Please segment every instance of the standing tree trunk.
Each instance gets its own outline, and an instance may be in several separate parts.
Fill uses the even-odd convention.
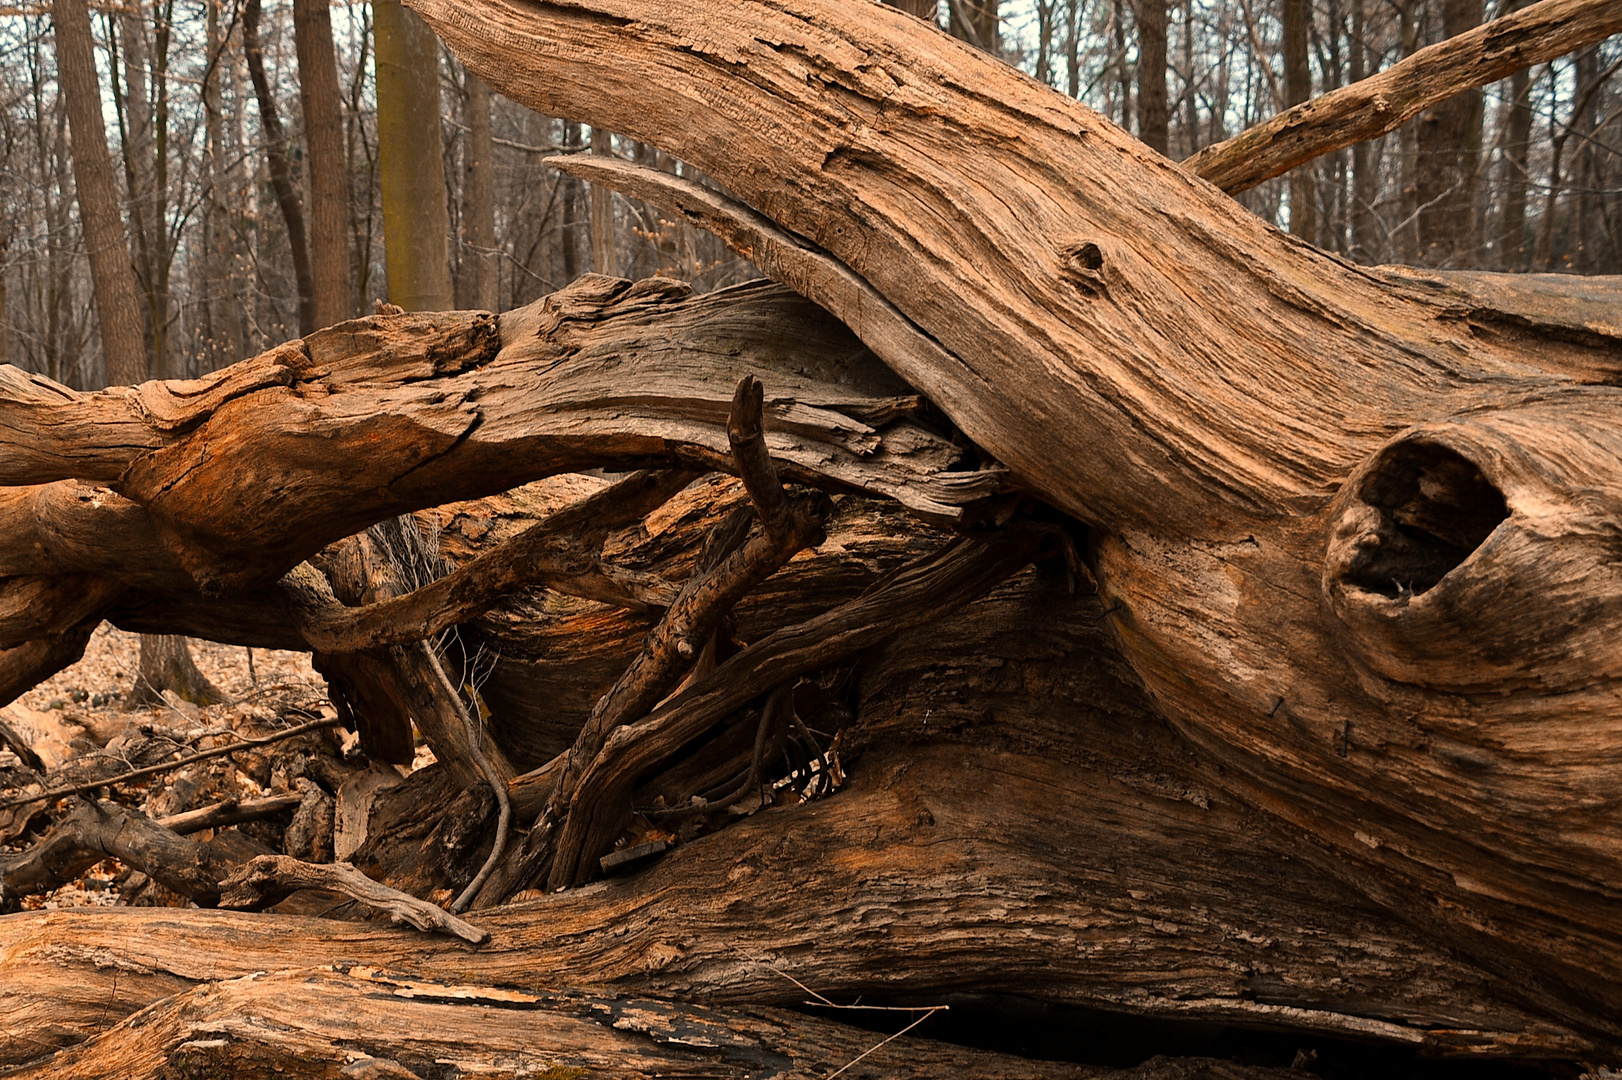
[[[1139,139],[1163,155],[1169,152],[1169,116],[1167,78],[1169,22],[1167,0],[1134,0],[1139,50],[1138,73]]]
[[[139,0],[107,22],[113,68],[113,97],[120,127],[132,261],[144,299],[147,357],[151,378],[168,378],[161,347],[167,304],[160,309],[157,295],[160,230],[157,158],[153,110],[149,95],[149,60],[145,27],[146,5]],[[123,58],[123,85],[120,89],[117,63],[120,50]]]
[[[999,0],[948,0],[949,17],[948,27],[951,34],[981,50],[996,56],[1000,54],[1000,25]]]
[[[460,307],[495,311],[499,309],[498,286],[499,253],[496,246],[490,88],[475,74],[469,71],[466,75],[464,110],[468,130],[465,153],[463,223],[464,247]]]
[[[1311,74],[1309,64],[1308,43],[1312,20],[1312,0],[1283,0],[1282,31],[1283,35],[1284,107],[1288,108],[1306,101],[1311,97]],[[1315,243],[1317,231],[1317,195],[1313,164],[1309,163],[1293,170],[1290,175],[1290,232],[1294,235]]]
[[[936,22],[937,14],[938,0],[884,0],[891,6],[896,7],[912,15],[932,23]]]
[[[1384,236],[1378,236],[1374,204],[1379,188],[1377,170],[1379,141],[1361,140],[1354,145],[1352,152],[1353,169],[1350,218],[1351,222],[1351,258],[1362,263],[1376,262],[1378,253],[1387,247]],[[1366,0],[1352,0],[1348,66],[1350,80],[1355,85],[1367,75],[1369,51],[1367,40]]]
[[[296,283],[299,333],[306,336],[318,328],[315,312],[315,291],[303,208],[287,153],[287,141],[272,87],[268,80],[259,33],[262,0],[247,0],[242,14],[242,34],[243,48],[258,106],[264,138],[268,170],[289,242]]]
[[[225,700],[225,695],[198,669],[192,655],[188,639],[184,636],[165,634],[142,634],[137,677],[133,691],[126,697],[126,708],[162,702],[164,690],[172,691],[183,700],[201,706],[215,704]]]
[[[14,227],[10,221],[0,222],[0,366],[11,364],[11,325],[10,321],[7,284],[9,276],[8,256],[13,237]]]
[[[395,0],[379,0],[373,5],[377,96],[379,173],[384,228],[385,260],[390,301],[409,311],[450,309],[454,303],[448,256],[448,211],[443,169],[443,145],[440,121],[438,41],[422,20]]]
[[[590,238],[594,273],[618,277],[617,239],[615,230],[614,195],[612,189],[599,185],[590,185]],[[613,156],[612,133],[593,125],[590,140],[591,153],[603,156]]]
[[[142,342],[142,320],[137,287],[119,209],[101,107],[101,94],[94,61],[90,22],[85,0],[54,0],[59,78],[71,129],[75,178],[89,259],[108,383],[132,385],[147,378],[146,352]]]
[[[1533,115],[1530,98],[1532,81],[1530,69],[1522,68],[1511,76],[1502,137],[1503,161],[1501,172],[1503,196],[1501,212],[1497,219],[1495,240],[1499,257],[1497,263],[1500,270],[1514,271],[1527,269],[1530,255],[1526,215],[1528,201]],[[1510,0],[1509,10],[1517,10],[1525,5],[1525,0]]]
[[[1483,94],[1476,88],[1452,97],[1422,114],[1416,124],[1417,138],[1415,176],[1419,260],[1429,266],[1461,268],[1473,263],[1473,232],[1483,116]],[[1482,23],[1484,0],[1442,0],[1443,38],[1452,38]]]
[[[240,167],[230,159],[225,136],[227,128],[222,81],[231,68],[229,46],[220,27],[220,0],[208,0],[205,23],[207,62],[201,95],[204,108],[204,200],[202,212],[206,298],[203,308],[204,339],[200,358],[203,369],[208,372],[244,357],[246,342],[241,291],[234,286],[240,277],[233,256],[237,248],[230,225],[230,207],[235,197],[230,180]]]
[[[314,325],[327,326],[355,315],[351,277],[351,260],[348,240],[350,187],[329,7],[325,0],[295,0],[293,11],[301,99],[308,156],[309,192],[309,243]]]

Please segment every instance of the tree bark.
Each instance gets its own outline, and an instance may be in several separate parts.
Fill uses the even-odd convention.
[[[378,157],[385,239],[385,256],[390,301],[408,311],[442,311],[454,307],[447,244],[449,230],[447,199],[442,168],[443,150],[440,116],[438,41],[417,15],[394,0],[380,0],[374,6],[376,84],[378,93]]]
[[[58,71],[72,133],[74,173],[91,268],[107,381],[113,384],[135,384],[147,378],[146,352],[140,336],[142,323],[134,274],[129,262],[127,242],[119,212],[101,108],[101,95],[94,60],[88,10],[83,0],[55,0],[53,9],[58,51]]]
[[[293,11],[301,99],[308,154],[310,205],[310,255],[314,326],[329,326],[355,315],[350,267],[349,232],[349,176],[329,8],[322,0],[296,0]]]

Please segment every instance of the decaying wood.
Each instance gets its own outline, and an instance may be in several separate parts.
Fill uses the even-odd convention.
[[[483,613],[508,593],[522,587],[537,587],[626,607],[650,607],[673,596],[639,596],[599,565],[592,541],[599,547],[608,532],[641,519],[694,479],[696,474],[674,470],[633,476],[495,546],[431,585],[356,609],[336,604],[303,607],[300,634],[317,652],[353,653],[386,645],[408,644],[434,637]]]
[[[39,1067],[11,1073],[14,1078],[153,1080],[174,1075],[273,1074],[291,1078],[340,1076],[395,1080],[441,1076],[451,1067],[460,1075],[574,1078],[601,1073],[631,1079],[674,1076],[721,1080],[830,1076],[862,1057],[861,1067],[842,1075],[925,1080],[943,1076],[995,1076],[1018,1080],[1287,1080],[1298,1073],[1198,1059],[1155,1059],[1131,1070],[1035,1061],[919,1038],[895,1039],[782,1008],[710,1008],[663,999],[611,996],[560,990],[522,992],[454,980],[418,980],[356,963],[237,978],[184,991]]]
[[[141,504],[153,525],[131,529],[124,543],[166,547],[174,558],[166,584],[178,592],[265,584],[322,545],[390,514],[469,495],[468,469],[481,476],[484,492],[586,465],[659,463],[726,466],[725,407],[739,373],[760,370],[774,386],[768,440],[790,478],[881,490],[947,520],[998,485],[998,474],[947,473],[960,452],[905,418],[918,399],[864,355],[848,333],[790,294],[759,285],[690,300],[670,281],[637,287],[608,279],[587,279],[532,309],[502,317],[401,315],[344,323],[196,384],[160,384],[83,396],[31,377],[12,379],[0,424],[20,452],[7,455],[0,479],[25,486],[58,480],[112,481],[120,494],[90,499],[64,491],[55,506],[70,517],[132,515],[119,496]],[[103,608],[120,582],[52,580],[63,595],[37,595],[44,582],[12,577],[17,625],[0,636],[0,646],[66,630],[78,609]],[[0,509],[19,522],[24,551],[55,548],[56,534],[91,532],[83,523],[36,517],[27,494]],[[240,451],[272,467],[214,469]],[[269,497],[280,503],[275,527],[251,509]],[[129,559],[134,566],[158,568],[165,560],[154,553]]]
[[[301,799],[300,795],[277,795],[254,799],[229,799],[212,805],[159,818],[157,824],[180,835],[211,829],[222,828],[276,815],[299,806]]]
[[[1051,573],[1028,572],[956,614],[896,637],[872,658],[863,677],[847,785],[830,799],[766,810],[672,851],[643,872],[479,913],[493,940],[475,952],[458,940],[362,924],[216,911],[26,912],[0,922],[0,1055],[15,1062],[92,1034],[137,1008],[198,983],[342,961],[436,979],[536,992],[563,971],[571,982],[625,993],[697,997],[719,1006],[796,1005],[805,997],[779,970],[837,1000],[936,1002],[955,992],[1040,997],[1052,1005],[1104,1008],[1139,1016],[1267,1026],[1457,1053],[1571,1058],[1597,1053],[1605,1039],[1528,986],[1508,983],[1353,891],[1309,857],[1311,842],[1222,793],[1220,767],[1162,721],[1110,644],[1116,616],[1084,591],[1073,599]]]
[[[283,855],[266,854],[250,859],[218,883],[220,907],[237,910],[262,911],[304,888],[340,893],[389,915],[393,921],[410,925],[419,930],[446,933],[480,946],[490,939],[488,933],[430,903],[378,883],[346,863],[313,864]]]
[[[827,537],[823,527],[826,499],[786,497],[764,445],[762,422],[763,391],[758,381],[747,375],[736,387],[727,427],[733,459],[761,526],[759,533],[734,530],[733,537],[714,553],[714,562],[692,577],[649,634],[641,650],[593,710],[551,781],[550,805],[535,830],[547,830],[554,821],[560,831],[551,854],[550,883],[553,888],[582,883],[598,874],[598,863],[622,831],[625,812],[607,795],[586,782],[590,771],[603,761],[609,742],[628,725],[646,716],[680,679],[740,599],[804,548],[819,545]],[[594,822],[602,799],[610,800],[604,814],[612,823],[604,825]],[[546,837],[532,837],[538,845],[548,845]]]
[[[423,897],[456,887],[493,901],[533,879],[578,886],[638,819],[758,774],[804,676],[837,683],[842,788],[826,799],[717,800],[735,823],[658,839],[676,846],[629,874],[481,911],[487,946],[330,921],[212,911],[17,914],[0,921],[0,1024],[4,1061],[31,1062],[149,1004],[154,1011],[51,1063],[232,1061],[217,1008],[254,1012],[240,1044],[333,1059],[324,1018],[287,1023],[229,996],[325,963],[309,994],[343,1001],[357,964],[499,993],[546,994],[559,973],[591,987],[752,1007],[796,1004],[802,991],[926,1003],[954,994],[1365,1039],[1433,1054],[1571,1058],[1622,1053],[1622,843],[1616,831],[1622,581],[1611,542],[1622,507],[1617,285],[1358,269],[1283,236],[1081,106],[882,4],[794,0],[722,10],[698,0],[413,0],[471,68],[517,101],[658,144],[719,178],[729,197],[614,163],[564,163],[677,206],[824,308],[762,283],[692,299],[675,283],[588,278],[520,312],[382,316],[335,326],[195,383],[163,383],[86,395],[0,368],[0,527],[0,693],[13,695],[73,658],[96,621],[252,644],[315,648],[379,758],[407,754],[413,718],[444,759],[378,797],[358,863]],[[423,581],[379,569],[387,522],[404,513],[585,468],[728,471],[746,488],[670,474],[581,483],[574,507],[515,512]],[[472,616],[468,639],[498,647],[487,768],[475,728],[415,639]],[[946,542],[881,510],[866,550],[846,547],[853,493],[892,498],[931,523],[986,533]],[[491,845],[491,779],[532,827],[522,855],[468,887]],[[105,845],[86,818],[57,833],[64,866]],[[452,1047],[463,1013],[414,1019]],[[700,1070],[688,1048],[647,1068]],[[1028,563],[1045,541],[1053,557],[969,602]]]
[[[1157,704],[1223,772],[1225,791],[1317,841],[1311,859],[1539,1000],[1566,1002],[1573,1022],[1615,1038],[1622,999],[1614,775],[1603,765],[1622,741],[1613,599],[1622,587],[1599,560],[1595,538],[1620,511],[1611,433],[1599,425],[1618,403],[1615,341],[1602,335],[1530,335],[1460,314],[1457,303],[1344,263],[1276,233],[1209,185],[1153,155],[1092,111],[899,14],[849,0],[789,0],[723,16],[708,5],[627,0],[413,2],[473,70],[515,100],[649,141],[712,174],[735,198],[853,274],[917,327],[911,338],[868,333],[863,340],[1028,489],[1093,528],[1087,554],[1129,657]],[[1445,625],[1445,647],[1490,659],[1475,679],[1425,637]],[[1526,657],[1562,657],[1549,683],[1539,683]]]
[[[60,820],[40,842],[18,856],[0,857],[0,909],[15,909],[16,898],[30,892],[48,891],[71,880],[108,856],[140,870],[159,883],[208,907],[219,900],[221,884],[238,864],[264,852],[264,848],[242,834],[227,829],[208,841],[195,842],[157,823],[145,815],[105,800],[81,800],[78,806]]]
[[[1184,167],[1233,195],[1319,156],[1392,131],[1442,101],[1534,65],[1565,56],[1622,31],[1622,10],[1609,0],[1543,0],[1418,51],[1377,74],[1285,110],[1231,138],[1206,147],[1183,162]]]

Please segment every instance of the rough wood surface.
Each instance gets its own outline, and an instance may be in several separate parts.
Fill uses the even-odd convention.
[[[1031,570],[958,614],[892,640],[862,674],[848,785],[829,799],[765,811],[675,850],[642,872],[477,914],[493,941],[475,952],[459,941],[366,925],[281,916],[181,910],[27,913],[0,918],[0,1033],[0,1057],[15,1062],[85,1037],[131,1011],[192,984],[343,960],[433,978],[533,991],[567,971],[569,983],[741,1005],[797,1005],[805,996],[772,968],[836,998],[926,1004],[952,993],[1028,998],[1139,1015],[1320,1032],[1465,1054],[1577,1057],[1617,1045],[1526,985],[1510,984],[1357,894],[1309,858],[1314,839],[1276,826],[1220,790],[1221,768],[1161,721],[1109,644],[1113,616],[1091,595],[1068,597],[1061,578]]]
[[[1544,0],[1417,51],[1377,74],[1285,110],[1231,138],[1206,147],[1183,162],[1184,167],[1233,195],[1324,154],[1393,131],[1437,103],[1525,68],[1570,54],[1622,31],[1622,12],[1612,0]]]
[[[470,312],[380,316],[335,326],[194,383],[150,383],[138,388],[81,394],[15,374],[0,407],[7,452],[0,460],[0,482],[37,485],[65,478],[104,483],[143,507],[185,573],[206,587],[242,588],[272,580],[322,545],[395,513],[501,490],[540,476],[589,466],[687,463],[707,468],[727,464],[724,418],[738,376],[754,371],[769,385],[768,442],[789,479],[883,491],[926,513],[956,519],[963,505],[997,488],[997,476],[945,472],[961,455],[951,444],[907,419],[922,403],[869,357],[848,333],[791,293],[759,284],[686,300],[684,286],[660,278],[640,285],[590,276],[534,306],[500,318]],[[260,462],[253,470],[219,464],[240,456]],[[67,508],[80,515],[101,509],[82,502]],[[128,561],[142,567],[162,561],[153,555]],[[18,505],[9,515],[24,519],[33,507]]]
[[[915,335],[868,334],[856,302],[830,308],[1028,489],[1095,529],[1088,553],[1126,654],[1159,707],[1222,769],[1220,787],[1257,810],[1320,841],[1307,857],[1540,1001],[1564,1001],[1572,1023],[1612,1032],[1622,1006],[1615,777],[1604,767],[1622,743],[1614,579],[1593,538],[1618,516],[1612,437],[1599,421],[1619,406],[1615,341],[1605,334],[1530,334],[1460,313],[1457,298],[1357,268],[1275,232],[1208,184],[1154,155],[1092,111],[898,12],[852,0],[785,0],[725,14],[699,1],[413,2],[484,80],[522,103],[649,141],[712,174],[732,196],[852,274],[916,326]],[[1463,683],[1423,645],[1425,628],[1441,625],[1513,680]],[[1556,687],[1515,656],[1561,656]]]
[[[859,1080],[992,1076],[1018,1080],[1285,1080],[1297,1073],[1197,1059],[1156,1059],[1130,1070],[1034,1061],[917,1038],[896,1039],[780,1008],[710,1008],[666,1000],[547,989],[524,992],[459,981],[420,980],[354,963],[266,975],[253,974],[184,991],[40,1066],[7,1074],[13,1078],[50,1077],[54,1080],[160,1080],[177,1075],[269,1075],[302,1078],[354,1077],[381,1080],[468,1076],[573,1078],[600,1075],[624,1078],[681,1077],[721,1080],[826,1077],[859,1062],[842,1074]]]

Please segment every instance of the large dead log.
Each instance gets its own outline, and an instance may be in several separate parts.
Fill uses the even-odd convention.
[[[486,81],[523,103],[643,138],[703,168],[782,233],[822,253],[793,284],[826,305],[1027,487],[1096,529],[1090,556],[1128,656],[1160,708],[1223,770],[1222,787],[1252,806],[1313,836],[1321,865],[1533,995],[1566,1001],[1572,1020],[1613,1032],[1622,1004],[1614,752],[1622,742],[1617,621],[1622,588],[1604,540],[1622,511],[1615,431],[1615,335],[1531,337],[1466,317],[1433,293],[1363,271],[1283,236],[1085,108],[901,14],[848,0],[793,0],[721,14],[711,4],[613,0],[463,4],[413,3]]]
[[[645,872],[473,914],[494,940],[476,951],[454,940],[350,923],[193,910],[21,914],[0,921],[0,1031],[13,1032],[9,1062],[72,1042],[161,997],[200,983],[343,960],[433,979],[535,991],[558,981],[731,1005],[797,1004],[805,997],[780,971],[835,999],[1005,1008],[1018,999],[1155,1017],[1296,1030],[1303,1037],[1359,1037],[1440,1053],[1578,1057],[1599,1045],[1552,1001],[1531,1002],[1527,987],[1508,984],[1367,901],[1306,858],[1312,838],[1286,831],[1220,792],[1220,772],[1159,719],[1110,645],[1112,616],[1089,594],[1071,598],[1053,573],[1029,572],[953,617],[895,639],[863,670],[846,787],[829,799],[763,812],[675,850]]]
[[[676,586],[705,561],[691,537],[726,528],[713,485],[630,529],[690,531],[680,543],[611,535],[593,568],[514,542],[413,597],[341,588],[302,559],[381,518],[584,467],[735,468],[724,420],[740,376],[764,380],[770,465],[791,481],[891,497],[939,524],[1008,520],[1007,482],[1043,499],[1056,552],[1077,540],[1099,592],[1071,600],[1052,561],[969,609],[858,658],[841,752],[849,783],[830,798],[772,808],[684,844],[644,872],[477,913],[494,938],[483,950],[352,924],[214,912],[12,915],[0,922],[0,1018],[9,1062],[29,1061],[171,994],[146,1045],[134,1020],[108,1042],[168,1060],[195,1051],[211,982],[341,960],[533,994],[555,980],[734,1005],[799,1001],[785,973],[820,991],[914,1002],[944,994],[1364,1038],[1434,1053],[1563,1058],[1622,1051],[1617,839],[1617,505],[1618,281],[1558,292],[1546,281],[1363,272],[1281,236],[1083,108],[884,7],[845,0],[787,0],[739,9],[688,1],[416,3],[478,72],[519,100],[659,143],[719,176],[736,198],[660,183],[673,200],[849,326],[770,285],[687,299],[675,285],[589,279],[521,313],[392,316],[343,324],[207,379],[86,395],[8,372],[3,389],[0,517],[19,540],[0,555],[0,691],[16,691],[60,666],[104,613],[126,626],[288,647],[380,645],[470,614],[527,576],[630,606],[536,592],[479,617],[478,634],[530,643],[493,731],[515,767],[532,769],[572,741]],[[835,510],[828,549],[795,560],[733,617],[746,648],[604,742],[590,764],[604,820],[695,787],[660,783],[673,759],[736,735],[754,697],[764,732],[776,661],[797,673],[827,627],[870,647],[883,627],[839,622],[866,609],[850,595],[899,562],[917,535],[879,539],[853,574]],[[532,731],[530,714],[566,699],[587,705]],[[649,561],[616,578],[604,567],[640,547]],[[967,454],[935,407],[980,448]]]
[[[917,1038],[894,1038],[781,1008],[708,1008],[664,1000],[551,990],[529,993],[459,982],[417,980],[352,964],[268,975],[258,974],[184,991],[40,1066],[7,1075],[62,1080],[158,1080],[174,1076],[261,1075],[322,1080],[334,1076],[394,1080],[447,1076],[576,1078],[599,1074],[631,1079],[675,1076],[732,1080],[845,1075],[862,1080],[992,1075],[1016,1080],[1288,1080],[1297,1072],[1198,1059],[1156,1058],[1130,1070],[1030,1060]],[[937,1013],[923,1008],[897,1013],[896,1027]]]
[[[790,479],[891,495],[927,515],[957,520],[964,505],[997,489],[998,473],[950,472],[961,451],[908,418],[924,407],[919,397],[871,359],[849,333],[792,294],[759,284],[688,300],[680,283],[657,278],[636,286],[616,279],[587,278],[534,306],[496,318],[474,312],[384,316],[343,323],[197,382],[81,394],[10,369],[0,412],[8,452],[0,460],[0,482],[20,487],[66,479],[109,484],[118,497],[96,497],[83,490],[12,491],[2,511],[21,541],[0,568],[21,609],[29,576],[97,565],[155,574],[176,567],[207,590],[265,585],[319,548],[387,516],[586,467],[683,464],[726,466],[725,415],[739,376],[754,372],[772,385],[768,442]],[[77,533],[121,532],[117,550],[85,553],[57,540]],[[173,562],[151,547],[159,537]],[[144,521],[123,500],[145,508]]]

